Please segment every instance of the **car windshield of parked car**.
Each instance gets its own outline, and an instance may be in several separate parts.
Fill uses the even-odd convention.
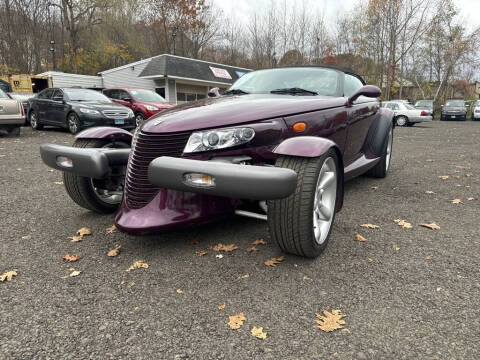
[[[152,91],[146,90],[130,90],[131,95],[137,100],[147,102],[165,102],[164,98],[158,94]]]
[[[70,101],[92,101],[111,102],[111,100],[107,97],[101,93],[93,90],[83,89],[65,89],[64,92],[68,97]]]
[[[6,93],[2,90],[0,88],[0,98],[4,99],[8,99],[9,98]]]
[[[338,86],[340,73],[332,69],[303,67],[305,68],[282,68],[263,70],[248,73],[244,75],[233,84],[227,92],[241,91],[245,93],[269,93],[273,91],[292,89],[297,89],[293,92],[297,95],[314,95],[313,92],[319,95],[332,96],[338,96],[339,91]],[[297,90],[307,90],[307,92],[302,92]],[[287,90],[283,93],[290,93]]]
[[[424,107],[430,107],[432,106],[432,102],[427,100],[421,100],[416,102],[415,106]]]
[[[465,105],[464,101],[462,100],[449,100],[451,101],[447,101],[445,105],[447,107],[464,107]]]

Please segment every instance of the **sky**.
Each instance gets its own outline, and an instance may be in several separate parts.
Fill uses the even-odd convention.
[[[234,14],[238,19],[244,18],[248,19],[254,12],[260,8],[269,6],[270,2],[276,0],[212,0],[217,6],[224,10],[226,15]],[[325,18],[333,25],[339,12],[350,10],[360,0],[308,0],[312,6],[326,14]],[[460,15],[465,21],[466,26],[470,30],[480,25],[480,0],[453,0],[460,11]],[[287,0],[290,2],[301,4],[302,0]]]

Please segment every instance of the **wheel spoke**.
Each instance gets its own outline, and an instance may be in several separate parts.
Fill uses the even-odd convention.
[[[329,207],[322,204],[319,204],[321,205],[317,207],[316,212],[318,216],[319,219],[323,221],[330,221],[331,218],[333,213],[332,209],[329,208]]]
[[[319,188],[322,189],[324,189],[328,187],[333,183],[335,179],[335,175],[333,172],[329,171],[327,172],[325,172],[319,184]]]

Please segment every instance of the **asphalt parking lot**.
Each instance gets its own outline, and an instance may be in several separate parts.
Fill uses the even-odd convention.
[[[116,232],[107,235],[106,229],[113,224],[113,216],[98,216],[75,205],[63,189],[61,172],[49,170],[40,160],[39,145],[48,142],[71,145],[73,138],[69,133],[49,129],[38,133],[24,127],[20,138],[0,138],[0,185],[1,205],[0,272],[15,269],[18,275],[10,281],[0,282],[0,359],[398,359],[480,359],[480,278],[480,122],[436,122],[396,130],[391,172],[384,180],[361,177],[347,184],[344,208],[337,216],[328,248],[318,259],[309,260],[287,255],[285,261],[274,267],[264,266],[264,260],[282,254],[269,240],[266,224],[257,220],[233,217],[208,225],[155,236],[136,237]],[[344,329],[326,333],[316,327],[315,314],[325,310],[339,309],[346,315]],[[238,250],[221,254],[210,249],[205,256],[197,256],[195,251],[204,250],[219,243],[238,245]],[[90,228],[94,234],[75,244],[69,240],[81,226]],[[247,319],[238,330],[228,327],[229,316],[244,312]],[[255,339],[250,332],[253,326],[262,327],[267,334],[266,340]],[[268,243],[250,254],[244,250],[261,237]],[[144,260],[150,267],[125,272],[136,260]],[[81,255],[80,261],[69,263],[61,259],[67,253]],[[122,251],[115,258],[105,255],[119,243]],[[441,228],[435,231],[418,225],[422,223],[435,223]],[[401,228],[394,219],[405,219],[413,227]],[[359,226],[366,223],[378,225],[380,229],[366,229]],[[366,238],[364,242],[354,240],[357,233]],[[82,273],[72,278],[70,267]],[[451,203],[452,199],[462,199],[460,204]]]

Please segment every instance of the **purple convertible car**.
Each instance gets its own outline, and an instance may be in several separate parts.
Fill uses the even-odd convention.
[[[73,147],[50,144],[41,145],[42,160],[49,166],[64,172],[64,184],[69,195],[79,206],[101,213],[116,212],[115,223],[120,230],[133,234],[144,234],[180,228],[188,224],[200,223],[231,213],[267,220],[270,236],[283,251],[307,257],[317,257],[327,245],[335,215],[342,207],[345,181],[364,173],[379,178],[385,177],[389,169],[392,150],[393,132],[392,112],[379,106],[380,88],[367,85],[361,77],[348,69],[323,66],[279,68],[250,72],[240,78],[223,94],[200,101],[177,106],[154,116],[139,126],[133,135],[123,129],[108,127],[90,128],[77,135]]]

